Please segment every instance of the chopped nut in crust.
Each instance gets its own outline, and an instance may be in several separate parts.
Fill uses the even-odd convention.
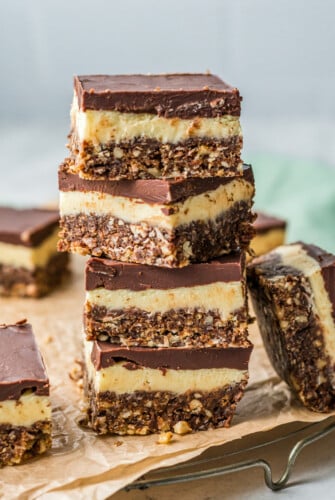
[[[174,432],[177,434],[182,435],[192,432],[192,430],[189,425],[186,421],[178,421],[173,427]]]

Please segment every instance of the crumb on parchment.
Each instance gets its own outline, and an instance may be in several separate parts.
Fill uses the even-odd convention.
[[[69,378],[75,382],[79,389],[83,389],[83,361],[78,359],[75,359],[72,366],[71,370],[68,375],[69,375]]]
[[[173,433],[169,431],[168,432],[164,432],[160,433],[158,437],[157,444],[170,444],[173,438]]]

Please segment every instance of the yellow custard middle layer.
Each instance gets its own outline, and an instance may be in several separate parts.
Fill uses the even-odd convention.
[[[120,143],[142,137],[156,140],[163,143],[170,143],[175,144],[193,137],[223,139],[242,135],[239,117],[228,115],[212,118],[197,117],[192,119],[168,118],[149,113],[124,113],[116,111],[96,110],[89,110],[83,111],[79,110],[76,96],[74,96],[71,111],[71,117],[72,129],[80,142],[87,142],[97,146],[111,142]]]
[[[108,290],[103,288],[99,288],[92,290],[86,292],[86,302],[92,305],[103,306],[110,310],[122,310],[130,308],[137,308],[152,313],[163,313],[172,309],[189,309],[196,308],[204,310],[202,311],[214,310],[218,311],[222,319],[228,319],[233,312],[244,307],[245,299],[243,287],[241,282],[216,282],[211,284],[191,287],[182,287],[164,290],[156,289],[150,289],[142,291],[122,290]]]
[[[0,401],[0,424],[9,424],[15,426],[30,426],[39,421],[50,420],[51,418],[51,405],[49,396],[39,396],[32,392],[25,393],[17,400],[10,400]]]
[[[0,242],[0,264],[16,267],[22,267],[29,270],[33,270],[37,267],[45,267],[51,257],[57,253],[57,246],[59,227],[57,226],[53,233],[38,246],[34,247],[29,247],[21,245],[16,245]]]

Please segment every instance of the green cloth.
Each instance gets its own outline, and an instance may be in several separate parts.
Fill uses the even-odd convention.
[[[307,243],[313,243],[335,254],[335,170],[334,166],[319,164],[315,162],[277,157],[269,155],[254,155],[249,159],[254,171],[256,188],[255,208],[283,218],[288,221],[288,231],[287,242],[301,240]]]

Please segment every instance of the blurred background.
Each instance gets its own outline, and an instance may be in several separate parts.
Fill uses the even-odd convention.
[[[276,3],[265,0],[170,0],[162,2],[151,0],[94,1],[80,0],[0,0],[0,129],[1,167],[0,202],[24,206],[46,203],[57,199],[57,167],[66,154],[66,137],[69,130],[69,111],[72,95],[72,78],[74,74],[153,72],[201,72],[209,69],[240,89],[243,96],[242,123],[244,134],[244,160],[254,165],[257,187],[256,206],[289,219],[290,226],[289,238],[318,243],[335,252],[335,32],[334,28],[335,4],[332,0],[282,0]]]

